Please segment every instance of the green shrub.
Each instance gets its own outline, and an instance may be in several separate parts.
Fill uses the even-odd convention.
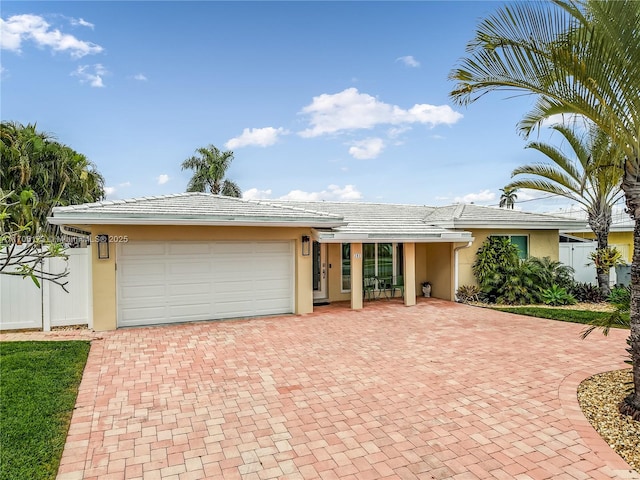
[[[542,299],[541,295],[543,290],[551,285],[555,285],[566,289],[572,284],[573,269],[547,257],[541,258],[532,257],[525,260],[519,260],[517,247],[506,237],[488,237],[478,250],[475,261],[472,268],[481,290],[479,297],[491,303],[511,305],[521,305],[539,303]]]
[[[623,309],[629,310],[630,306],[630,301],[631,291],[630,286],[615,285],[606,301],[617,306]]]
[[[555,284],[554,284],[549,288],[542,290],[541,294],[541,298],[544,303],[551,306],[572,305],[578,302],[576,300],[570,293],[568,293],[566,289]]]
[[[581,283],[579,282],[572,285],[568,290],[579,302],[594,303],[599,303],[604,301],[605,299],[602,292],[598,286],[587,283]]]
[[[468,303],[474,301],[479,301],[479,296],[481,292],[479,287],[475,285],[464,285],[459,287],[456,293],[456,297],[459,302],[464,303]]]

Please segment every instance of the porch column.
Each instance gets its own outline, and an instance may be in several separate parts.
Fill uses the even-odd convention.
[[[404,263],[403,267],[404,277],[404,304],[407,306],[411,306],[416,305],[416,252],[415,243],[404,243]]]
[[[351,281],[351,309],[363,309],[363,250],[362,243],[350,243]]]

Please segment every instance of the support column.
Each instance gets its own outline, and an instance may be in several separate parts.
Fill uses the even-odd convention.
[[[351,309],[363,309],[363,247],[362,243],[350,243],[351,281]]]
[[[404,263],[403,267],[404,277],[404,302],[405,306],[412,306],[416,304],[416,252],[415,243],[404,243]]]

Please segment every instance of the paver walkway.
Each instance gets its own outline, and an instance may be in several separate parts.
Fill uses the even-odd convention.
[[[575,392],[581,380],[597,372],[623,368],[626,332],[615,330],[606,338],[597,332],[584,341],[578,337],[584,326],[512,315],[431,299],[412,307],[385,301],[367,303],[362,311],[322,306],[312,315],[120,330],[101,334],[93,343],[58,476],[59,480],[92,479],[315,479],[623,479],[640,478],[593,430],[579,410]]]

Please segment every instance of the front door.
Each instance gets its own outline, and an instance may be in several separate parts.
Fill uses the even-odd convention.
[[[327,248],[326,244],[321,244],[315,241],[313,243],[313,285],[314,301],[327,299],[327,271],[326,256]]]

